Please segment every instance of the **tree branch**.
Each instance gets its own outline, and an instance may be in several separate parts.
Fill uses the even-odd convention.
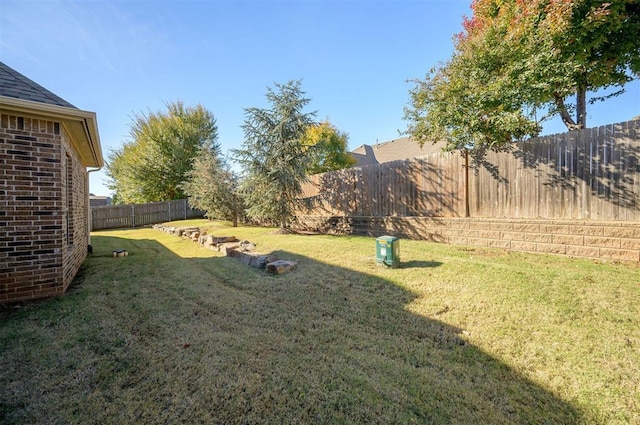
[[[563,122],[569,131],[573,131],[577,130],[582,129],[581,125],[576,123],[571,116],[567,110],[563,97],[556,93],[554,95],[554,100]]]

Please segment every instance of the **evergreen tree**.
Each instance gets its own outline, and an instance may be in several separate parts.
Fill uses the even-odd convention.
[[[299,196],[302,192],[301,185],[306,179],[309,162],[308,150],[303,141],[307,129],[313,122],[314,112],[304,112],[304,108],[310,101],[302,90],[300,81],[290,81],[285,84],[276,84],[274,89],[268,87],[266,97],[270,107],[265,109],[253,107],[245,109],[244,140],[242,148],[234,151],[237,161],[243,168],[244,174],[240,189],[247,206],[246,212],[249,217],[260,220],[268,220],[279,224],[281,228],[285,228],[290,218],[295,212]]]

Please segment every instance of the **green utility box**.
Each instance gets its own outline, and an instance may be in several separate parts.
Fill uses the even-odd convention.
[[[376,239],[376,262],[396,269],[400,264],[399,245],[399,238],[392,236],[381,236]]]

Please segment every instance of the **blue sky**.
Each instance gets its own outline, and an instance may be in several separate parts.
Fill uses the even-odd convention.
[[[182,99],[186,105],[202,104],[216,116],[223,153],[241,146],[244,108],[265,106],[266,87],[301,78],[303,89],[311,100],[308,110],[316,110],[318,119],[327,118],[341,130],[349,134],[349,148],[397,138],[407,125],[402,118],[411,85],[407,80],[422,78],[432,67],[449,58],[452,52],[452,36],[461,30],[462,15],[470,13],[470,0],[392,0],[132,1],[61,1],[1,0],[0,5],[0,60],[81,109],[96,112],[104,156],[127,140],[131,116],[135,113],[164,109],[164,103]],[[640,82],[629,85],[627,94],[589,108],[588,125],[594,126],[623,121],[640,114]],[[91,192],[108,196],[105,173],[92,173]],[[562,124],[556,120],[545,126],[545,133],[563,132]]]

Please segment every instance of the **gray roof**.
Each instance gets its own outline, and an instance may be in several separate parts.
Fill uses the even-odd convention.
[[[374,145],[363,145],[355,149],[351,152],[353,156],[357,161],[357,166],[375,164],[411,158],[419,157],[441,152],[445,143],[427,144],[421,146],[411,138],[404,137],[382,143],[377,143]]]
[[[18,72],[1,62],[0,63],[0,96],[7,97],[53,105],[74,108],[76,107]]]

